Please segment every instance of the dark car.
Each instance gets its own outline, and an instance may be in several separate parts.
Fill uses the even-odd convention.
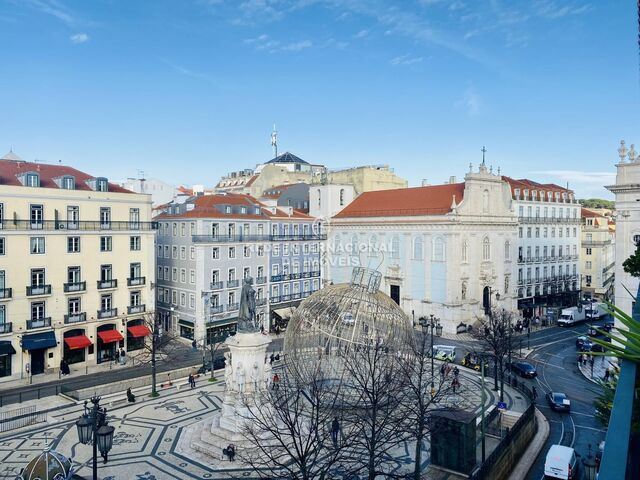
[[[590,351],[593,345],[593,343],[588,337],[584,336],[581,336],[576,339],[576,348],[581,351],[586,352]]]
[[[226,363],[225,357],[216,357],[213,364],[215,370],[223,369],[225,367]],[[204,361],[203,365],[199,368],[198,373],[203,374],[211,370],[211,363],[210,358]]]
[[[510,369],[518,374],[522,377],[531,379],[537,377],[537,372],[535,366],[527,362],[514,362],[510,364]]]
[[[605,350],[605,349],[602,345],[595,343],[592,346],[590,351],[593,352],[604,352]]]
[[[556,392],[549,392],[546,396],[550,407],[552,410],[560,412],[570,412],[570,401],[564,393]]]

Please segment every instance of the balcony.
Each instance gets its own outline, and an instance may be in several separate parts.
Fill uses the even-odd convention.
[[[64,292],[67,293],[80,292],[84,292],[86,289],[86,282],[84,281],[80,281],[82,282],[78,282],[66,283],[64,285]]]
[[[282,275],[272,275],[271,277],[271,281],[274,282],[279,282],[283,280],[284,276]]]
[[[210,285],[210,289],[213,290],[219,290],[224,288],[224,282],[220,281],[216,281],[218,282],[211,282]]]
[[[262,306],[266,304],[267,299],[263,297],[264,298],[260,298],[256,299],[256,305],[258,306]]]
[[[127,306],[127,312],[129,315],[142,313],[145,312],[145,304],[141,304],[137,305]]]
[[[302,273],[302,278],[310,278],[311,276],[311,272],[307,271],[306,271]]]
[[[42,317],[44,318],[32,319],[27,320],[27,330],[42,328],[46,328],[51,327],[51,317]]]
[[[26,289],[26,295],[29,296],[35,296],[50,295],[51,293],[51,285],[33,285],[31,286],[27,286]]]
[[[282,301],[280,296],[272,296],[271,299],[271,303],[280,303]]]
[[[256,284],[262,284],[266,283],[267,279],[266,277],[262,276],[256,278]]]
[[[64,315],[64,324],[73,324],[82,322],[86,321],[86,314],[87,313],[83,312],[81,313],[77,313]]]
[[[117,288],[117,283],[118,285],[117,279],[111,279],[109,280],[98,280],[97,283],[97,289],[101,290],[104,289],[110,289]]]
[[[239,308],[239,303],[231,303],[227,305],[227,311],[237,311]]]
[[[130,286],[140,286],[145,285],[146,281],[146,277],[142,276],[138,277],[133,277],[127,278],[127,285]]]
[[[302,297],[300,292],[294,292],[291,296],[292,299],[294,300],[301,299]]]
[[[118,221],[103,222],[101,221],[75,221],[45,220],[34,222],[30,220],[8,220],[1,223],[1,229],[13,231],[34,230],[56,231],[63,230],[77,230],[88,231],[111,230],[119,231],[138,230],[150,231],[159,229],[157,222],[140,222]]]
[[[311,274],[312,277],[319,277],[320,275],[320,271],[312,271]]]
[[[210,313],[213,314],[218,314],[223,312],[224,310],[224,306],[222,305],[213,305],[211,306],[210,307]]]
[[[5,334],[12,333],[12,322],[9,322],[5,323],[0,323],[0,334]]]
[[[13,298],[12,297],[12,288],[2,288],[4,289],[0,289],[0,300]]]
[[[327,239],[327,234],[302,234],[292,235],[288,234],[284,235],[253,234],[253,235],[238,234],[236,235],[192,235],[192,241],[195,243],[231,243],[254,242],[283,241],[318,241]]]
[[[227,283],[227,288],[235,288],[239,286],[239,280],[237,279],[235,280],[228,280]]]
[[[98,310],[97,313],[98,319],[103,319],[112,318],[117,316],[117,308],[110,308],[112,309],[102,310]]]

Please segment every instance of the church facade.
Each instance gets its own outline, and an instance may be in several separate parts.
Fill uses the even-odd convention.
[[[517,287],[515,283],[518,218],[512,207],[512,197],[509,184],[482,164],[476,172],[470,168],[463,181],[457,184],[453,178],[448,184],[363,193],[332,219],[323,263],[328,280],[337,283],[348,282],[353,266],[362,266],[377,269],[383,276],[380,289],[391,296],[417,324],[419,317],[433,315],[439,318],[445,332],[452,333],[474,323],[492,306],[514,311],[517,307]]]

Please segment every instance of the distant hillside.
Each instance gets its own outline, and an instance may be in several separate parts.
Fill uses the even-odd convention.
[[[615,202],[610,200],[601,199],[595,198],[588,199],[581,199],[577,201],[585,208],[600,208],[615,209]]]

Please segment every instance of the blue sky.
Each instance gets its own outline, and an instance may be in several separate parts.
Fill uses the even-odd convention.
[[[289,150],[307,160],[336,168],[364,164],[388,164],[415,186],[424,178],[434,184],[454,175],[461,179],[471,162],[478,165],[481,145],[487,145],[487,162],[508,175],[565,184],[568,180],[579,196],[608,195],[601,185],[612,183],[619,139],[640,143],[637,19],[635,1],[529,0],[407,0],[394,2],[373,0],[170,0],[138,1],[0,0],[0,96],[4,113],[0,120],[0,150],[12,149],[26,160],[61,161],[115,179],[136,175],[138,170],[173,183],[215,183],[222,173],[252,166],[271,157],[269,137],[273,123],[278,124],[280,151]]]

